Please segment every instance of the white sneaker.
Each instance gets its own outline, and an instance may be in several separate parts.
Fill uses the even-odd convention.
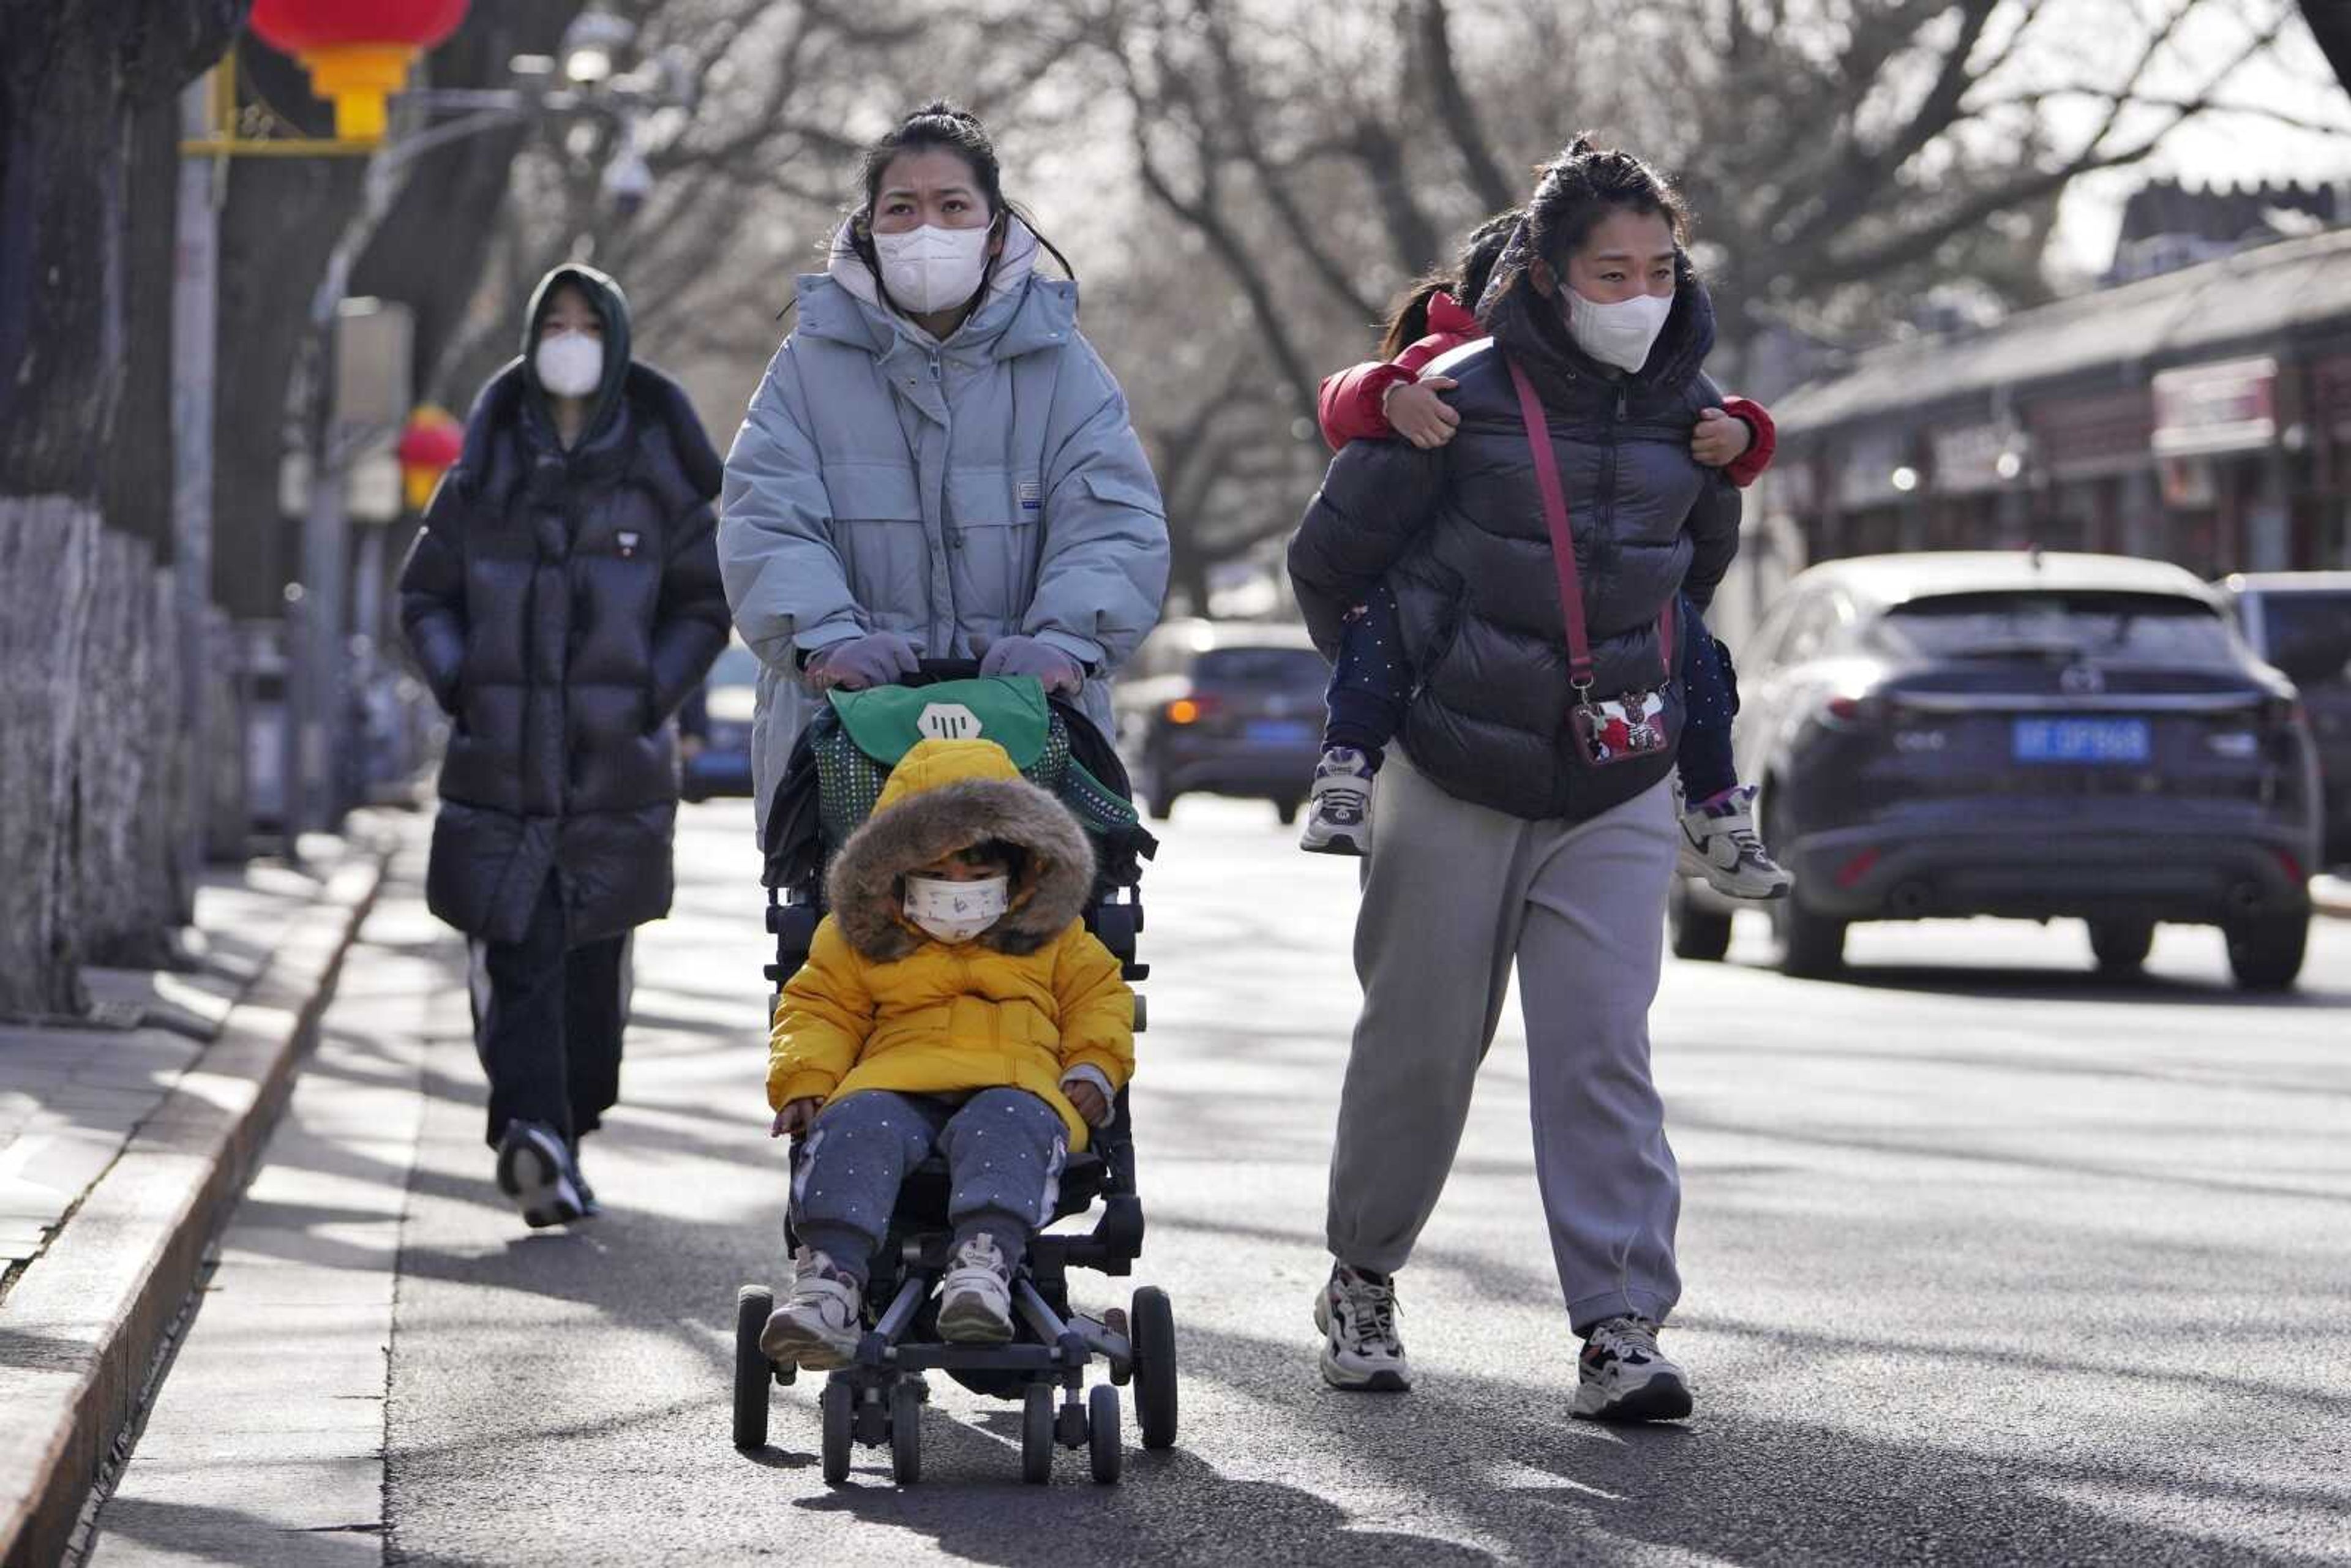
[[[1362,856],[1371,853],[1373,835],[1372,803],[1374,774],[1367,756],[1357,748],[1333,746],[1324,750],[1311,788],[1311,808],[1301,831],[1301,848],[1309,852]]]
[[[1013,1338],[1010,1301],[1010,1270],[994,1238],[983,1232],[966,1240],[957,1250],[955,1266],[944,1278],[937,1327],[942,1340],[958,1343],[1001,1344]]]
[[[1573,1411],[1577,1416],[1593,1420],[1631,1422],[1681,1419],[1692,1413],[1692,1396],[1680,1368],[1662,1354],[1656,1342],[1658,1325],[1641,1317],[1625,1316],[1605,1320],[1592,1330],[1579,1356],[1579,1384]]]
[[[1336,1388],[1358,1391],[1403,1392],[1411,1388],[1410,1368],[1396,1325],[1398,1311],[1392,1276],[1384,1276],[1338,1264],[1317,1298],[1314,1312],[1315,1326],[1326,1335],[1320,1364],[1326,1381]]]
[[[1754,827],[1753,806],[1758,789],[1752,785],[1741,785],[1711,804],[1687,809],[1682,814],[1679,869],[1684,875],[1703,877],[1716,890],[1729,897],[1750,900],[1771,900],[1787,896],[1792,883],[1789,873],[1771,858]]]
[[[861,1319],[862,1290],[854,1279],[839,1270],[826,1254],[804,1248],[799,1252],[795,1282],[787,1299],[773,1311],[760,1336],[760,1351],[775,1363],[794,1364],[808,1370],[828,1371],[850,1364],[863,1333]]]

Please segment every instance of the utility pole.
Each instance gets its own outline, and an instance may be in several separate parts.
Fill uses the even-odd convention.
[[[205,855],[212,809],[214,746],[204,672],[211,668],[212,558],[220,166],[215,159],[183,155],[179,165],[172,329],[173,542],[181,707],[188,731],[190,835],[180,850],[184,888],[192,894]],[[183,90],[180,102],[183,137],[200,141],[213,122],[216,76],[208,72]]]

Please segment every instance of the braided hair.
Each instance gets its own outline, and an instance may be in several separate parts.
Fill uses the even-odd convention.
[[[1679,193],[1666,177],[1639,157],[1622,150],[1599,148],[1586,132],[1538,171],[1538,183],[1522,222],[1507,245],[1479,310],[1481,320],[1490,321],[1494,308],[1522,284],[1533,259],[1540,256],[1563,283],[1569,260],[1597,225],[1617,211],[1665,219],[1677,248],[1687,246],[1689,214]]]
[[[977,117],[944,100],[933,100],[910,113],[898,125],[868,146],[863,156],[860,182],[862,202],[849,215],[849,244],[874,277],[885,300],[888,297],[871,227],[874,205],[889,166],[902,155],[936,150],[949,152],[967,164],[996,225],[1004,224],[1007,214],[1019,219],[1072,278],[1077,275],[1066,257],[1041,232],[1025,210],[1007,199],[1003,190],[1000,163],[989,136]],[[997,261],[991,256],[980,288],[984,294]]]
[[[1511,209],[1485,219],[1466,238],[1451,269],[1430,272],[1416,281],[1397,300],[1385,325],[1376,358],[1392,361],[1413,343],[1428,334],[1428,308],[1437,293],[1447,293],[1466,309],[1474,310],[1510,238],[1525,215],[1523,209]]]

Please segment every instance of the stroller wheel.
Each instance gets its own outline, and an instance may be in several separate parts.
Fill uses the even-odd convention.
[[[1029,1384],[1023,1397],[1021,1433],[1022,1479],[1029,1484],[1043,1484],[1050,1481],[1055,1440],[1055,1406],[1053,1385],[1040,1382]]]
[[[854,1390],[847,1375],[836,1372],[828,1379],[820,1397],[821,1445],[820,1451],[822,1478],[829,1485],[845,1483],[850,1472],[854,1418]]]
[[[1136,1291],[1132,1300],[1131,1319],[1136,1413],[1144,1448],[1155,1450],[1172,1448],[1176,1440],[1178,1422],[1178,1388],[1176,1352],[1171,1301],[1164,1290],[1148,1285]]]
[[[735,1448],[747,1451],[763,1448],[767,1444],[769,1421],[769,1393],[774,1369],[758,1343],[773,1305],[772,1292],[761,1286],[744,1286],[738,1293],[733,1392],[732,1438]]]
[[[1101,1384],[1091,1389],[1088,1404],[1088,1436],[1092,1477],[1097,1483],[1111,1484],[1118,1481],[1123,1465],[1123,1444],[1121,1432],[1118,1392],[1112,1385]]]
[[[894,1480],[901,1486],[913,1486],[920,1480],[920,1417],[924,1401],[923,1391],[917,1380],[908,1379],[899,1382],[893,1390],[890,1404],[892,1459]]]

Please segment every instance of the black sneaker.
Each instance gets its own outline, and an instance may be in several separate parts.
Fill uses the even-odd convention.
[[[1369,855],[1372,848],[1372,806],[1374,772],[1367,756],[1358,748],[1332,746],[1324,750],[1311,788],[1311,809],[1301,831],[1301,848],[1309,852],[1357,856]]]
[[[1604,1320],[1591,1331],[1579,1358],[1579,1385],[1573,1410],[1577,1416],[1599,1421],[1633,1422],[1682,1419],[1691,1415],[1693,1400],[1681,1369],[1661,1353],[1656,1341],[1657,1324],[1633,1315]]]
[[[535,1229],[569,1223],[588,1216],[575,1166],[562,1138],[544,1124],[511,1121],[497,1151],[496,1179],[499,1189],[516,1204],[527,1224]]]

